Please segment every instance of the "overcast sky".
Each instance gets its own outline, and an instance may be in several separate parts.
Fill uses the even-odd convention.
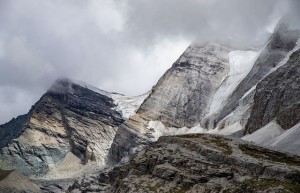
[[[298,23],[299,1],[285,0],[63,0],[0,0],[0,123],[3,123],[18,115],[27,113],[30,108],[50,86],[56,78],[65,77],[83,81],[107,91],[113,91],[129,95],[139,95],[148,91],[194,39],[207,40],[231,37],[246,41],[256,39],[268,31],[272,31],[274,26],[281,16],[287,13],[291,13]]]

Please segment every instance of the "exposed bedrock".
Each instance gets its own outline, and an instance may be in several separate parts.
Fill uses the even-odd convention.
[[[300,170],[299,165],[300,157],[278,152],[264,148],[239,140],[217,135],[199,134],[188,135],[161,137],[158,141],[153,143],[133,156],[128,162],[123,164],[99,173],[94,173],[81,178],[69,188],[69,192],[73,193],[84,192],[117,192],[121,193],[134,192],[186,192],[190,193],[195,192],[205,193],[212,192],[250,192],[296,192],[300,190]]]
[[[245,134],[250,134],[261,128],[267,124],[271,121],[275,119],[278,124],[284,129],[289,129],[295,125],[300,122],[300,49],[291,55],[287,63],[269,75],[265,78],[257,85],[256,92],[254,99],[254,106],[252,110],[251,115],[246,126],[246,130]]]

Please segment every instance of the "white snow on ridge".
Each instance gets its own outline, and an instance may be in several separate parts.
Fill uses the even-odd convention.
[[[147,97],[149,96],[150,92],[146,93],[147,94],[131,97],[126,96],[119,94],[112,94],[111,96],[117,106],[116,109],[119,112],[121,112],[123,117],[127,119],[132,115],[135,114],[136,111]]]
[[[284,131],[279,124],[276,123],[276,121],[272,121],[260,129],[249,135],[244,136],[242,139],[247,141],[251,141],[258,144],[266,146],[268,146],[268,144],[270,144],[273,139],[281,135]]]
[[[104,95],[110,97],[111,97],[111,93],[100,89],[84,82],[83,81],[75,80],[71,80],[72,83],[73,81],[73,83],[85,88],[97,93],[102,94],[100,95]]]
[[[229,53],[230,72],[229,73],[227,77],[217,91],[214,96],[210,107],[210,111],[209,114],[213,114],[214,113],[219,109],[221,108],[224,103],[237,86],[246,76],[249,73],[253,66],[258,56],[259,52],[249,51],[241,51],[237,50],[239,51],[233,51]]]
[[[82,81],[75,80],[71,80],[73,83],[78,85],[105,96],[112,98],[117,106],[115,109],[122,114],[123,118],[124,118],[128,119],[131,115],[135,114],[136,111],[147,97],[149,96],[150,92],[148,92],[145,94],[137,96],[131,96],[133,97],[121,95],[123,94],[112,93],[105,91],[93,86],[86,83]]]

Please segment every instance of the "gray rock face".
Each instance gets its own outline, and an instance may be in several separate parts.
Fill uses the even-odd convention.
[[[25,124],[27,117],[27,115],[22,115],[15,118],[14,118],[10,121],[9,122],[2,125],[0,125],[0,149],[8,145],[9,142],[14,139],[18,137],[22,134],[23,131],[22,130],[24,124]]]
[[[201,45],[193,44],[183,54],[163,76],[153,88],[150,96],[146,99],[137,112],[142,118],[160,121],[166,125],[170,126],[181,127],[186,126],[191,127],[198,123],[209,111],[210,103],[212,97],[223,80],[229,72],[228,57],[229,49],[216,45]]]
[[[69,188],[69,192],[138,192],[223,192],[295,192],[299,191],[300,185],[300,157],[282,153],[267,149],[235,139],[222,137],[217,135],[199,134],[177,136],[162,137],[157,141],[138,153],[128,162],[97,174],[88,175],[80,179]]]
[[[250,134],[259,129],[267,124],[271,121],[275,119],[278,124],[284,129],[288,129],[300,122],[300,49],[291,55],[287,63],[269,75],[260,82],[257,86],[256,93],[254,99],[254,106],[249,119],[246,126],[246,134]]]
[[[107,154],[109,148],[116,132],[117,127],[124,121],[121,116],[121,114],[114,110],[115,106],[112,99],[104,95],[95,92],[66,80],[62,80],[55,83],[51,89],[34,105],[27,116],[27,121],[23,124],[18,124],[13,128],[18,134],[16,138],[8,136],[1,136],[6,142],[6,146],[0,150],[0,168],[11,169],[17,169],[27,175],[38,175],[45,174],[48,170],[50,164],[55,165],[61,163],[68,152],[71,152],[81,159],[83,164],[92,161],[96,162],[100,165],[104,164]],[[0,130],[4,130],[10,129],[9,125],[4,125]]]
[[[140,145],[146,144],[154,140],[155,131],[148,128],[148,122],[151,120],[161,121],[165,126],[181,127],[186,126],[190,127],[200,122],[201,118],[209,112],[210,105],[212,97],[223,80],[227,75],[229,71],[228,58],[229,49],[216,45],[210,44],[202,45],[192,44],[163,76],[153,88],[152,91],[139,108],[136,115],[132,116],[123,124],[119,128],[113,143],[109,152],[109,162],[113,164],[118,163],[123,157],[128,155],[132,149]]]
[[[208,122],[203,125],[209,125],[210,121],[214,127],[225,117],[235,110],[237,108],[239,101],[245,93],[258,83],[274,68],[287,56],[289,51],[293,50],[300,36],[299,30],[290,30],[286,25],[281,24],[277,28],[274,34],[270,38],[267,44],[254,64],[253,68],[249,73],[237,87],[232,94],[231,94],[223,108],[216,114],[205,119]]]

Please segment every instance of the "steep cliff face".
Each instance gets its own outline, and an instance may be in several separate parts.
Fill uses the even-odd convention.
[[[201,118],[208,113],[212,97],[223,80],[227,75],[229,71],[229,61],[228,54],[231,49],[216,45],[211,44],[203,45],[192,44],[163,76],[153,88],[151,93],[138,110],[138,114],[143,118],[160,121],[164,124],[169,126],[182,127],[184,126],[191,127],[198,123]]]
[[[191,134],[188,135],[161,137],[157,142],[153,143],[143,150],[137,153],[131,160],[124,164],[105,171],[84,176],[75,183],[69,188],[69,192],[138,192],[202,192],[200,193],[212,192],[297,192],[300,190],[300,169],[299,165],[300,161],[300,157],[274,151],[235,139],[216,135],[200,134]]]
[[[200,123],[201,118],[203,118],[205,114],[209,113],[211,100],[216,91],[229,72],[229,60],[228,55],[231,49],[215,44],[206,44],[202,45],[196,44],[192,44],[183,54],[163,76],[153,88],[149,95],[142,104],[135,115],[131,117],[123,124],[119,128],[115,137],[109,153],[109,160],[111,164],[117,163],[125,156],[131,153],[133,148],[157,140],[159,136],[156,129],[149,126],[149,121],[161,121],[165,126],[181,127],[185,126],[190,127]]]
[[[103,165],[105,161],[106,155],[116,132],[117,127],[124,121],[120,113],[115,110],[116,106],[111,98],[105,95],[98,93],[66,80],[62,80],[55,83],[52,87],[32,108],[27,116],[27,120],[23,123],[10,128],[17,132],[16,138],[8,136],[2,137],[6,142],[5,147],[0,150],[0,164],[1,168],[10,169],[17,169],[27,175],[39,175],[47,173],[50,165],[56,165],[62,162],[68,153],[73,154],[81,160],[83,164],[91,161]],[[4,125],[2,129],[7,130],[9,125]]]
[[[254,106],[250,117],[246,126],[246,134],[252,133],[261,128],[270,122],[275,119],[278,124],[284,129],[289,129],[295,125],[300,121],[300,53],[300,49],[291,55],[287,63],[269,75],[265,78],[257,85],[256,92],[254,99]]]

